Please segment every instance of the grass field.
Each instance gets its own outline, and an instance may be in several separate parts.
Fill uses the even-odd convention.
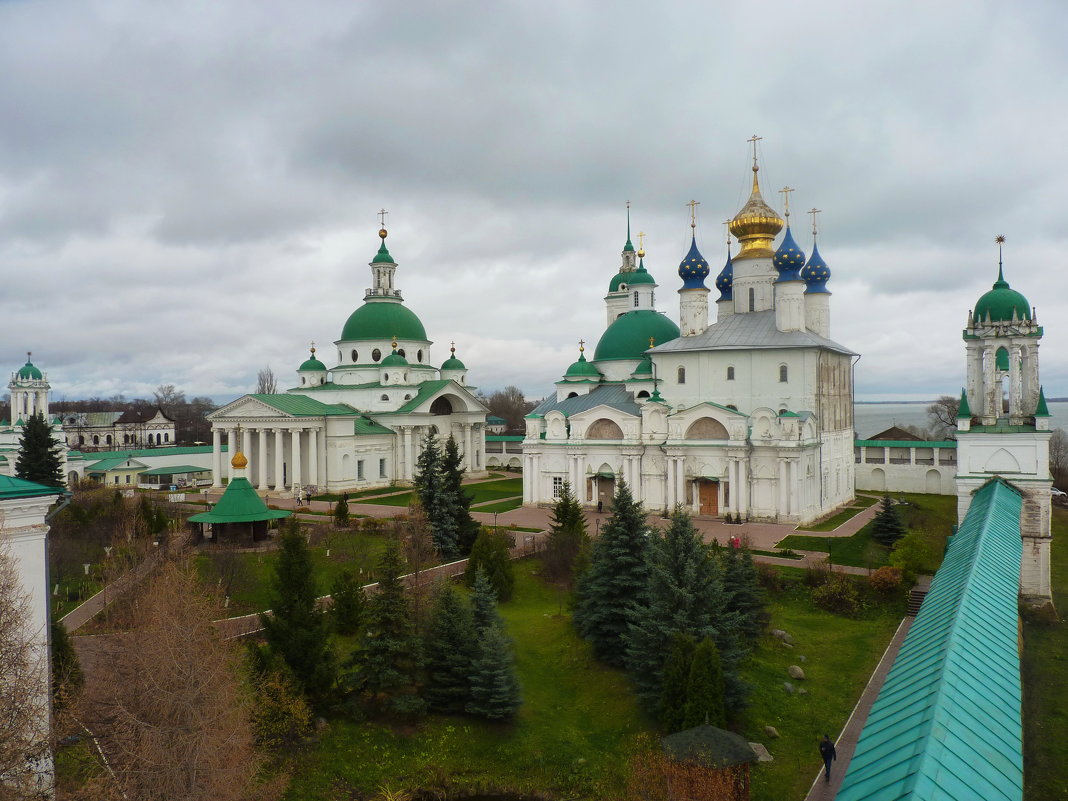
[[[877,498],[866,496],[857,496],[854,503],[831,517],[815,525],[798,527],[798,531],[808,531],[825,532],[832,531],[864,510],[878,502]]]
[[[1068,796],[1068,698],[1064,690],[1068,680],[1068,625],[1062,618],[1055,622],[1035,620],[1027,616],[1024,623],[1024,646],[1021,666],[1024,689],[1023,707],[1024,723],[1024,758],[1025,798],[1029,801],[1060,801]],[[1068,510],[1055,507],[1053,515],[1053,537],[1051,559],[1051,578],[1055,606],[1062,615],[1068,612]]]
[[[494,503],[490,503],[476,508],[472,508],[472,512],[495,513],[500,513],[513,510],[522,506],[522,497],[516,497],[511,499]]]

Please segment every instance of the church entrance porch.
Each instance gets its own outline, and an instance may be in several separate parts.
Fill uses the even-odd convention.
[[[697,514],[701,516],[717,516],[719,513],[719,481],[708,479],[700,478],[695,480],[697,499]]]
[[[615,474],[602,471],[595,475],[587,479],[587,495],[594,504],[601,503],[605,509],[609,507],[614,497],[615,491]]]

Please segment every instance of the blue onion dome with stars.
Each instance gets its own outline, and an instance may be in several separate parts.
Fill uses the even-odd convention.
[[[777,281],[781,282],[801,280],[801,272],[805,265],[805,254],[799,247],[793,237],[789,225],[787,225],[785,235],[773,258],[773,263],[779,274]]]
[[[808,261],[800,272],[800,277],[807,283],[806,293],[829,293],[826,284],[831,276],[831,271],[821,256],[818,250],[818,245],[814,243],[812,253]]]
[[[733,264],[731,256],[728,250],[727,261],[715,280],[715,285],[720,293],[719,301],[729,301],[733,300]]]
[[[705,288],[704,280],[710,273],[708,264],[697,248],[695,237],[693,235],[690,249],[679,265],[678,273],[683,282],[683,289],[698,289]]]

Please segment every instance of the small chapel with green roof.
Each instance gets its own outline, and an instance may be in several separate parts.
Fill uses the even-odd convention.
[[[397,265],[387,246],[387,229],[379,230],[380,246],[370,263],[372,285],[365,290],[363,303],[349,315],[336,342],[336,358],[329,368],[312,345],[310,356],[297,367],[295,385],[282,393],[245,395],[210,414],[213,434],[213,485],[218,486],[233,476],[233,468],[222,459],[224,438],[231,454],[239,450],[248,458],[247,478],[258,492],[294,493],[297,489],[312,487],[324,492],[355,490],[412,481],[420,449],[428,433],[457,440],[468,474],[484,473],[486,410],[468,383],[468,370],[452,346],[449,356],[438,366],[422,320],[407,306],[394,282]]]

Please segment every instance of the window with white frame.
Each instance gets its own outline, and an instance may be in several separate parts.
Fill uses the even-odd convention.
[[[559,498],[562,493],[564,480],[563,477],[558,476],[554,476],[552,480],[553,480],[553,498]]]

